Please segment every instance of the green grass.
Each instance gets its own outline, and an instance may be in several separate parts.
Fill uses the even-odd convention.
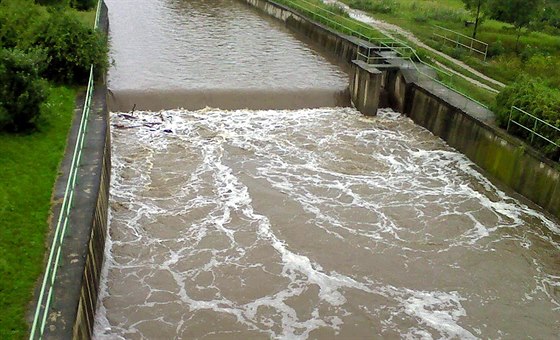
[[[76,90],[65,87],[50,87],[49,98],[43,107],[38,132],[19,135],[0,133],[0,184],[0,254],[0,339],[21,339],[27,335],[27,324],[24,317],[30,303],[36,281],[43,269],[43,265],[49,213],[51,205],[51,193],[58,174],[58,168],[64,153],[66,141],[74,110]]]
[[[82,23],[88,27],[89,27],[93,28],[95,23],[96,15],[96,6],[88,11],[78,11],[74,9],[69,9]]]
[[[405,0],[340,0],[352,7],[364,10],[374,17],[399,26],[410,31],[421,40],[430,46],[448,54],[453,48],[450,43],[444,44],[441,39],[434,36],[435,29],[434,24],[459,32],[468,36],[472,36],[472,27],[465,27],[464,22],[473,19],[472,15],[465,9],[462,1],[458,0],[425,1]],[[560,60],[560,36],[548,34],[541,32],[528,32],[521,37],[521,56],[515,52],[516,34],[511,25],[493,20],[485,20],[479,28],[477,38],[489,44],[489,51],[495,53],[496,46],[502,45],[504,50],[502,55],[489,58],[487,63],[478,58],[470,55],[466,52],[459,55],[458,59],[488,76],[507,84],[514,81],[520,73],[525,72],[545,79],[557,76],[546,70],[537,74],[531,69],[526,69],[524,62],[534,54],[538,53],[550,56],[556,60]],[[392,9],[389,13],[384,13],[371,7],[371,3],[388,3]]]
[[[339,11],[333,10],[332,6],[327,6],[318,0],[276,0],[305,14],[311,18],[344,33],[356,36],[355,31],[363,35],[367,38],[387,38],[384,34],[372,27],[345,16],[336,15]],[[467,94],[470,97],[488,106],[492,105],[495,101],[495,94],[483,89],[476,87],[458,76],[454,76],[452,81],[442,76],[441,82],[445,84],[459,92]],[[428,51],[422,50],[422,55],[441,62],[447,66],[465,74],[474,76],[473,74],[461,69]],[[474,78],[484,83],[488,83],[476,76]],[[404,39],[410,46],[415,46]],[[329,13],[328,11],[335,12],[335,15]],[[348,29],[349,29],[355,32],[348,32]]]

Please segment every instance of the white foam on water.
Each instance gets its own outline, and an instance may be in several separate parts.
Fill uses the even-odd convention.
[[[486,179],[471,161],[401,115],[385,109],[376,118],[365,118],[351,108],[336,108],[292,111],[223,111],[209,108],[194,112],[175,110],[156,113],[112,114],[113,166],[111,189],[111,218],[95,333],[96,338],[144,337],[147,325],[157,320],[163,334],[181,338],[196,326],[195,319],[210,314],[208,321],[229,316],[235,321],[228,330],[208,329],[207,334],[222,336],[240,333],[239,327],[274,338],[300,339],[313,337],[315,331],[325,329],[342,336],[352,327],[377,327],[377,337],[396,333],[405,338],[475,338],[509,331],[465,321],[478,319],[479,310],[466,308],[465,302],[489,303],[493,297],[471,284],[454,278],[470,274],[464,271],[478,269],[469,262],[498,261],[505,250],[521,257],[536,256],[537,245],[551,251],[559,250],[557,223],[509,195]],[[533,276],[525,277],[513,272],[508,280],[524,279],[530,285],[514,303],[548,303],[539,307],[558,314],[558,297],[550,293],[560,282],[559,275],[550,265],[534,258],[528,265],[511,261],[516,270]],[[415,278],[417,267],[439,274],[443,285]],[[282,202],[291,202],[298,212],[297,221],[275,213],[282,210]],[[401,268],[403,278],[393,277],[391,266],[378,261],[381,254]],[[294,228],[301,228],[301,237],[312,237],[305,243],[291,235]],[[332,248],[317,250],[311,246],[320,241]],[[283,199],[271,202],[259,190]],[[148,317],[160,308],[171,314]],[[118,283],[138,285],[123,292]],[[371,256],[370,270],[362,257]],[[352,317],[370,321],[360,324]],[[248,290],[251,299],[239,293]],[[511,299],[505,290],[503,299]]]
[[[446,338],[477,339],[473,334],[459,325],[458,321],[461,317],[466,316],[466,312],[459,301],[464,300],[457,292],[413,292],[411,296],[403,302],[405,313],[420,319],[422,323],[440,332],[441,336]]]

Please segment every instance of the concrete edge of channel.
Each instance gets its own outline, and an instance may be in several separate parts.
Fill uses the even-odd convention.
[[[106,74],[100,74],[96,78],[82,155],[78,170],[76,185],[68,227],[64,239],[53,292],[51,305],[42,339],[87,339],[91,338],[97,301],[100,274],[103,263],[108,212],[108,201],[111,165],[110,125],[106,100],[107,96]],[[53,244],[54,230],[58,220],[70,170],[71,162],[85,103],[85,90],[77,95],[72,124],[68,135],[65,153],[59,169],[59,175],[53,189],[49,227],[44,263]],[[33,299],[29,306],[26,316],[29,325],[33,324],[33,319],[44,274],[36,282]],[[107,38],[109,29],[108,8],[103,1],[98,26]]]

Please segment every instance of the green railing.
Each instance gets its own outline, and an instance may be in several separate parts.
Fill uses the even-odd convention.
[[[92,64],[90,67],[89,77],[85,100],[76,140],[74,147],[63,199],[53,236],[53,240],[51,246],[37,302],[32,325],[29,339],[42,339],[43,337],[50,308],[53,298],[53,292],[62,251],[62,247],[67,230],[69,227],[69,220],[74,198],[79,167],[81,159],[88,126],[88,119],[90,111],[94,87],[94,69]],[[98,0],[94,29],[98,28],[99,19],[103,0]]]
[[[402,40],[389,36],[375,29],[369,25],[334,12],[324,7],[306,0],[273,0],[279,3],[284,4],[299,12],[303,15],[327,25],[345,34],[358,38],[364,42],[359,45],[358,58],[364,58],[364,61],[379,60],[379,52],[384,51],[391,52],[395,55],[384,59],[400,59],[404,65],[413,69],[422,77],[438,84],[453,92],[465,97],[465,110],[469,104],[469,101],[488,109],[488,106],[448,84],[425,71],[429,70],[435,74],[441,76],[448,77],[448,82],[452,84],[454,75],[446,71],[424,61],[418,54],[415,49]],[[423,68],[418,66],[423,64]]]
[[[546,142],[550,145],[559,149],[560,149],[560,128],[557,127],[515,106],[512,106],[508,121],[507,130],[509,133],[512,124],[520,128],[529,135],[528,141],[535,146],[539,146],[535,142],[535,136]],[[529,126],[523,121],[528,121],[530,122]],[[515,116],[519,116],[520,119],[515,119]],[[545,129],[548,129],[548,133],[545,134]]]
[[[489,45],[481,40],[475,39],[466,35],[446,28],[438,25],[433,25],[436,29],[433,34],[437,37],[441,38],[445,42],[449,42],[457,47],[461,46],[461,47],[473,52],[482,56],[484,61],[486,61],[488,52]]]

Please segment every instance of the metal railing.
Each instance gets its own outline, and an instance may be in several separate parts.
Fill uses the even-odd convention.
[[[488,44],[480,40],[470,37],[459,32],[454,31],[438,25],[433,25],[439,30],[432,34],[444,40],[444,41],[451,42],[456,48],[460,46],[470,51],[481,55],[486,62],[488,51]],[[467,43],[463,43],[464,40]],[[442,32],[440,35],[440,31]]]
[[[393,52],[405,59],[409,59],[414,60],[430,68],[439,73],[442,73],[451,77],[451,74],[424,61],[419,57],[415,49],[410,46],[405,42],[396,38],[390,37],[368,25],[345,16],[338,14],[314,3],[304,0],[298,0],[313,9],[307,8],[292,0],[275,0],[280,3],[288,3],[291,7],[299,10],[307,14],[311,17],[315,19],[317,18],[330,25],[343,33],[353,36],[377,46],[372,46],[362,45],[363,48],[374,50],[384,50]],[[348,26],[349,25],[356,26],[361,30],[366,31],[367,35],[361,32]],[[335,17],[337,20],[332,19],[327,16]],[[348,23],[346,25],[340,21]]]
[[[280,3],[286,4],[303,14],[329,25],[343,33],[356,37],[375,46],[369,46],[366,44],[361,44],[358,53],[358,58],[364,58],[365,62],[373,60],[372,55],[378,55],[378,51],[386,51],[394,53],[397,57],[391,59],[400,59],[408,67],[412,68],[422,76],[471,101],[487,109],[488,106],[449,85],[424,71],[418,64],[419,64],[437,74],[445,76],[449,78],[449,82],[453,85],[453,74],[450,73],[426,62],[417,54],[416,50],[403,41],[389,36],[375,29],[371,26],[334,12],[306,0],[297,0],[309,7],[305,7],[294,1],[290,0],[274,0]],[[355,29],[349,27],[341,22],[345,22],[360,29],[370,34],[365,34]],[[469,103],[465,102],[465,108]]]
[[[557,127],[515,106],[512,106],[509,117],[507,127],[507,131],[510,132],[510,128],[513,123],[516,126],[529,133],[530,137],[529,138],[530,143],[534,145],[535,137],[539,137],[539,138],[560,149],[560,128]],[[528,126],[523,123],[520,119],[516,120],[514,117],[514,113],[520,114],[520,117],[529,117],[529,120],[532,120],[532,126]],[[552,136],[546,136],[539,132],[539,128],[544,128],[550,129],[550,131]]]
[[[37,302],[32,325],[29,339],[42,339],[44,334],[45,329],[51,303],[52,303],[54,286],[59,265],[64,240],[69,224],[70,213],[72,208],[79,168],[86,134],[94,87],[94,68],[92,64],[90,67],[88,84],[81,118],[74,147],[67,181],[63,199],[56,226],[54,230],[53,238]],[[98,3],[94,27],[97,31],[99,20],[101,7],[103,0],[99,0]]]

